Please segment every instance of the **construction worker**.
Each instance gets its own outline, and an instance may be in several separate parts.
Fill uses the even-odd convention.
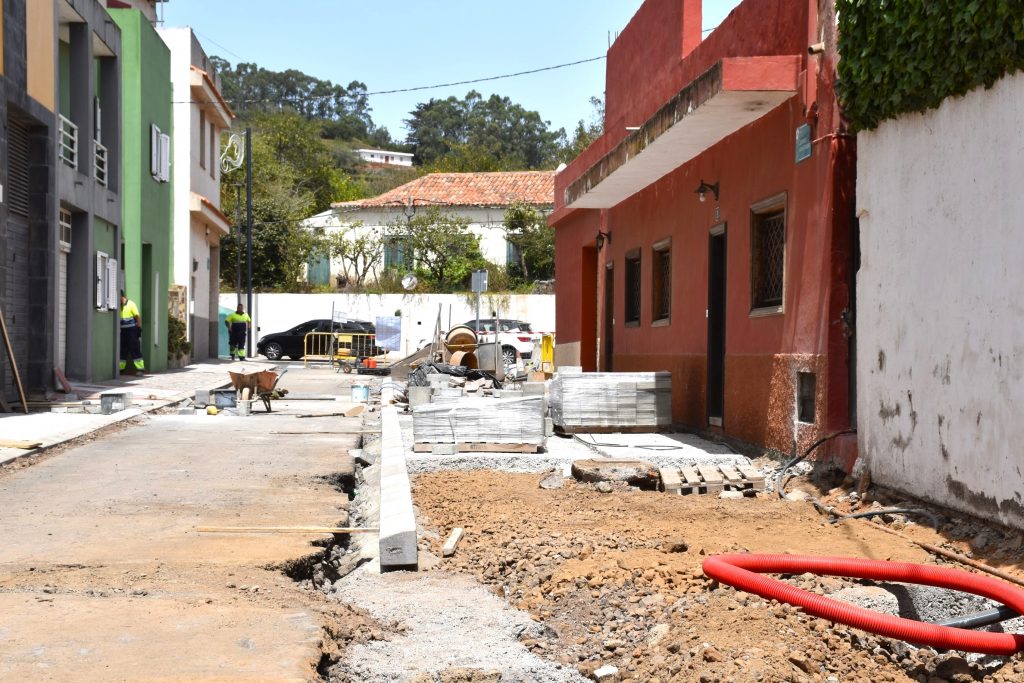
[[[144,374],[144,362],[141,348],[142,326],[140,311],[136,304],[127,298],[123,290],[120,294],[121,308],[120,333],[120,362],[119,366],[121,373],[125,372],[128,359],[133,362],[135,374],[140,375]]]
[[[251,319],[249,315],[244,312],[244,307],[242,303],[238,303],[236,311],[226,317],[225,324],[229,333],[229,355],[232,360],[245,360],[246,354],[246,339],[251,330]]]

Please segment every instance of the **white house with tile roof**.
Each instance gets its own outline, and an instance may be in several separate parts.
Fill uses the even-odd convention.
[[[445,211],[462,217],[469,221],[468,231],[480,237],[481,252],[486,260],[497,265],[506,265],[510,259],[510,246],[503,229],[504,213],[514,203],[526,203],[546,212],[552,209],[554,201],[554,171],[526,171],[519,172],[443,173],[428,174],[376,197],[333,204],[330,209],[303,221],[303,227],[331,232],[342,231],[354,241],[363,236],[377,236],[382,244],[387,226],[405,222],[426,207],[440,207]],[[310,266],[308,277],[309,284],[331,284],[353,277],[342,262],[323,260]],[[374,282],[386,268],[402,264],[402,255],[396,245],[385,245],[384,256],[365,281]]]

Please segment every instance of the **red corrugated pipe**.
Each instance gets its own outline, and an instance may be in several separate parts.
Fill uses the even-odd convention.
[[[1024,649],[1024,635],[1004,633],[976,632],[882,614],[800,589],[772,578],[764,577],[759,573],[798,574],[806,573],[918,584],[963,591],[986,597],[1024,613],[1024,592],[1006,583],[989,577],[958,570],[927,565],[850,558],[783,555],[732,554],[707,557],[702,567],[707,576],[741,590],[801,607],[806,613],[883,636],[938,648],[1010,656]]]

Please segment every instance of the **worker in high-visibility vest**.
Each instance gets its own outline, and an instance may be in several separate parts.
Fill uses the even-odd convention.
[[[121,305],[120,334],[120,362],[119,367],[122,374],[126,369],[127,363],[130,359],[134,366],[135,374],[140,375],[144,374],[144,361],[141,348],[142,326],[140,311],[136,304],[127,298],[123,290],[120,295]]]
[[[229,355],[232,360],[244,360],[246,356],[246,339],[251,330],[251,319],[249,315],[245,313],[243,304],[238,303],[236,311],[225,318],[225,324],[229,333]]]

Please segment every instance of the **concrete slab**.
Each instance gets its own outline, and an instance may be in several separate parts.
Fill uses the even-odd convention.
[[[416,567],[418,563],[417,550],[416,523],[412,502],[411,485],[406,464],[406,452],[396,408],[390,406],[382,409],[381,428],[381,463],[379,521],[379,557],[382,571],[390,569]]]

